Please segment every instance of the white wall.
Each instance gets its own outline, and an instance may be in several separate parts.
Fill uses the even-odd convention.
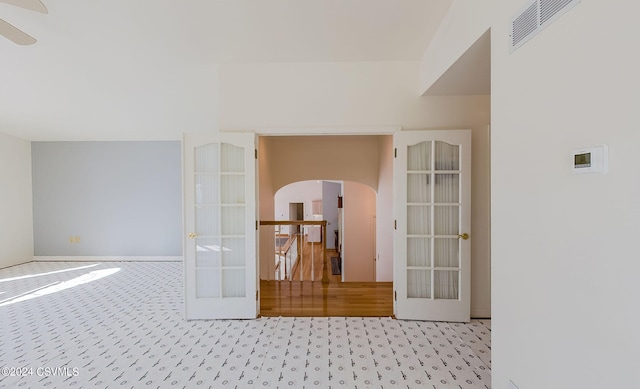
[[[393,282],[393,227],[392,223],[393,217],[393,137],[391,136],[381,137],[379,145],[379,156],[380,160],[379,171],[379,181],[377,190],[376,207],[376,215],[378,221],[376,231],[377,238],[376,247],[377,252],[376,269],[376,281],[381,282]]]
[[[308,180],[289,184],[279,189],[274,196],[275,212],[275,220],[289,220],[289,203],[303,203],[304,216],[305,220],[311,220],[312,212],[312,200],[322,200],[322,181]]]
[[[489,126],[472,127],[472,172],[471,223],[471,317],[480,318],[491,317],[491,207],[490,138],[490,130]]]
[[[226,64],[220,66],[220,129],[225,130],[242,130],[265,127],[294,128],[300,134],[313,131],[320,127],[352,126],[356,127],[379,126],[401,126],[405,129],[440,128],[468,128],[472,125],[487,125],[489,112],[483,109],[488,99],[482,96],[421,97],[417,94],[419,75],[419,62],[408,62],[280,63],[258,64]]]
[[[312,220],[312,200],[322,200],[322,181],[310,180],[308,181],[302,181],[289,184],[279,189],[274,196],[275,216],[275,220],[290,220],[289,216],[289,203],[303,203],[304,220]],[[289,233],[289,226],[281,226],[282,233]]]
[[[277,191],[274,197],[275,211],[275,220],[289,220],[289,203],[304,203],[304,220],[313,220],[312,215],[312,201],[319,200],[323,201],[323,220],[327,220],[327,239],[326,244],[328,249],[334,249],[334,230],[338,228],[337,223],[337,197],[340,192],[341,184],[325,181],[309,180],[288,184]],[[288,226],[281,226],[282,233],[288,233]],[[331,196],[329,200],[324,194]],[[335,209],[330,209],[332,203]]]
[[[363,184],[346,181],[343,184],[344,193],[343,197],[344,233],[342,257],[343,261],[343,282],[371,282],[375,280],[375,272],[374,251],[375,237],[372,230],[372,217],[376,216],[376,194],[373,189]]]
[[[636,2],[584,0],[515,52],[508,54],[509,20],[525,3],[506,0],[487,1],[457,0],[439,38],[427,53],[439,53],[442,58],[451,58],[490,27],[492,39],[492,125],[491,129],[492,225],[492,388],[505,389],[510,379],[521,389],[548,388],[617,388],[637,386],[638,349],[640,345],[638,298],[640,294],[640,246],[634,241],[640,216],[640,183],[637,166],[637,146],[640,142],[637,120],[640,60],[634,48],[640,40],[636,19],[640,6]],[[577,175],[570,173],[573,149],[605,143],[609,145],[609,174]],[[423,69],[428,73],[428,60]]]
[[[259,202],[258,204],[259,220],[275,220],[275,211],[273,181],[270,163],[273,157],[272,151],[267,145],[267,138],[258,137],[258,173],[259,177],[258,190]],[[270,280],[274,279],[275,273],[275,265],[273,260],[275,251],[275,242],[274,238],[275,228],[272,226],[259,226],[259,233],[258,251],[259,261],[259,279]]]
[[[33,260],[33,223],[32,202],[31,147],[30,142],[0,133],[0,268],[27,262]]]
[[[507,54],[507,23],[495,24],[494,62],[493,99],[492,153],[493,181],[493,233],[495,333],[495,387],[501,387],[510,377],[522,388],[602,388],[631,387],[638,384],[640,334],[637,329],[640,312],[636,308],[640,294],[640,248],[634,238],[640,216],[640,179],[636,162],[640,143],[637,118],[640,60],[635,49],[640,39],[636,16],[640,10],[636,2],[584,0],[512,55]],[[605,175],[573,175],[569,169],[574,148],[608,143],[610,154],[610,172]],[[504,6],[499,19],[507,20],[519,8],[501,0]],[[535,361],[538,372],[528,368],[529,361]]]

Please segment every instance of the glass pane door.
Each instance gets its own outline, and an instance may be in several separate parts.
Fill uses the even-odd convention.
[[[396,222],[394,233],[394,311],[397,318],[402,319],[446,321],[470,321],[470,243],[468,234],[470,227],[470,214],[471,130],[445,130],[441,131],[399,131],[394,136],[394,215]]]
[[[437,140],[421,142],[407,147],[406,197],[407,233],[406,246],[407,264],[407,298],[450,299],[457,300],[460,295],[460,244],[458,236],[460,228],[460,146]]]
[[[246,274],[245,237],[244,215],[245,211],[245,173],[243,148],[224,143],[213,143],[195,148],[195,169],[194,173],[195,191],[194,211],[197,234],[196,238],[196,298],[214,298],[245,297]]]
[[[255,135],[250,133],[197,133],[185,135],[183,143],[184,169],[185,239],[184,244],[185,262],[185,315],[187,319],[244,319],[255,318],[259,309],[258,294],[256,235],[255,223],[257,219],[256,182]]]

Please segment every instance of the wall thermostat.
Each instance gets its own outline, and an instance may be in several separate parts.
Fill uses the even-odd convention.
[[[574,173],[606,173],[608,168],[608,149],[607,144],[593,147],[576,150],[573,153],[572,157],[573,165],[572,169]]]

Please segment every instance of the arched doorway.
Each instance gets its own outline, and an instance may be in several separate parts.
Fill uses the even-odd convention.
[[[275,221],[306,220],[304,221],[327,220],[326,237],[320,235],[320,226],[295,226],[283,225],[275,228],[276,254],[274,280],[310,280],[317,281],[322,278],[318,268],[320,249],[320,244],[324,244],[330,256],[331,274],[331,281],[348,282],[354,281],[365,282],[375,282],[376,242],[376,193],[366,185],[350,181],[322,180],[307,180],[289,184],[279,189],[274,196]],[[299,250],[291,245],[292,238],[298,234],[305,250]],[[304,261],[292,263],[288,255],[294,250]]]

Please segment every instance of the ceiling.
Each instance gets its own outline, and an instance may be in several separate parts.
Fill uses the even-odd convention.
[[[453,0],[73,0],[42,0],[50,13],[42,14],[0,3],[0,17],[36,38],[38,42],[31,46],[20,46],[0,37],[0,131],[30,140],[178,138],[182,130],[175,120],[214,110],[216,82],[215,67],[220,64],[296,62],[419,61]],[[169,122],[172,130],[161,131]]]

